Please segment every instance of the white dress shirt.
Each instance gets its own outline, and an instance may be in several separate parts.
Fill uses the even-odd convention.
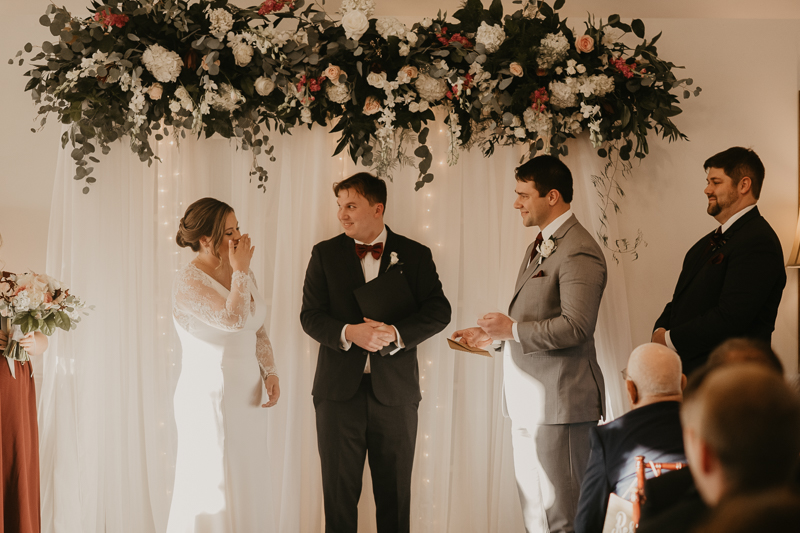
[[[544,241],[548,240],[573,214],[570,208],[568,210],[554,220],[543,228],[540,229]],[[520,342],[518,331],[518,325],[515,321],[512,325],[512,331],[515,342]],[[528,259],[528,268],[533,257],[533,253]]]
[[[380,272],[381,258],[375,259],[371,253],[367,253],[364,258],[360,260],[365,280],[367,283],[375,279]],[[387,233],[386,227],[384,226],[381,233],[370,243],[366,243],[356,240],[356,244],[362,244],[371,245],[379,242],[384,244],[384,252],[386,243]],[[348,325],[343,326],[340,336],[340,347],[347,352],[353,344],[345,339],[345,332]],[[397,348],[391,352],[392,355],[405,347],[399,332],[396,327],[392,326],[395,330],[397,340],[395,341]],[[371,373],[369,356],[366,363],[364,373]]]
[[[742,209],[730,217],[725,223],[720,226],[722,234],[723,234],[738,220],[747,213],[756,207],[756,204],[753,204]],[[670,331],[665,331],[665,342],[667,346],[674,351],[677,352],[677,350],[672,342],[670,338]]]

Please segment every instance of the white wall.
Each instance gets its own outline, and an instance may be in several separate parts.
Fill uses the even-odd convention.
[[[691,141],[674,143],[651,141],[651,154],[624,184],[627,193],[620,219],[623,236],[632,236],[641,227],[649,244],[638,261],[624,263],[631,314],[633,344],[646,341],[654,321],[673,289],[684,253],[695,240],[714,226],[714,220],[705,213],[702,162],[709,156],[732,145],[752,146],[762,157],[768,173],[759,207],[778,233],[788,254],[797,220],[798,176],[798,71],[800,20],[702,19],[646,19],[649,36],[664,30],[659,46],[662,57],[686,66],[685,73],[704,89],[701,97],[683,103],[685,112],[675,120]],[[28,93],[24,93],[24,69],[6,62],[28,41],[36,44],[49,37],[49,31],[37,23],[49,0],[0,0],[8,22],[0,34],[0,103],[4,125],[0,133],[0,233],[5,241],[0,254],[8,270],[44,269],[50,203],[60,130],[53,118],[41,133],[33,134],[29,129],[36,126],[34,109]],[[797,371],[798,301],[797,273],[791,269],[773,342],[789,370]],[[626,16],[625,8],[634,9],[628,0],[597,2],[597,15],[605,17],[615,10]],[[84,13],[89,0],[61,0],[75,14]],[[796,4],[775,1],[776,13],[783,15]],[[581,29],[582,15],[571,18],[574,28]],[[638,2],[636,16],[646,16]],[[255,0],[236,4],[254,4]],[[329,2],[329,12],[336,8]]]

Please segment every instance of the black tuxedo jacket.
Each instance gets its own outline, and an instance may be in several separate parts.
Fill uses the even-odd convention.
[[[643,455],[647,461],[662,462],[686,462],[679,414],[680,402],[669,401],[652,404],[635,409],[607,424],[593,428],[590,434],[591,451],[581,489],[577,514],[574,525],[576,533],[601,533],[607,509],[609,496],[612,491],[621,497],[636,480],[635,456]]]
[[[711,251],[709,245],[711,234],[703,237],[687,253],[672,299],[656,322],[654,329],[662,327],[670,332],[670,338],[682,360],[684,374],[688,375],[706,361],[710,352],[724,340],[734,337],[755,337],[770,342],[783,289],[786,283],[786,275],[782,250],[778,237],[756,207],[737,220],[723,235],[724,242],[718,249]]]
[[[319,243],[313,248],[304,283],[302,308],[300,318],[304,331],[320,344],[319,353],[312,392],[315,398],[345,401],[354,396],[362,379],[367,357],[370,357],[372,386],[376,398],[385,405],[393,406],[419,402],[421,398],[416,346],[442,330],[450,323],[451,307],[443,292],[430,249],[410,239],[394,233],[387,226],[387,235],[378,276],[386,273],[392,251],[397,253],[399,264],[392,267],[402,269],[417,303],[418,311],[394,324],[406,347],[395,354],[383,356],[369,352],[354,344],[345,352],[340,347],[340,335],[345,324],[358,324],[363,322],[363,316],[352,291],[366,283],[360,261],[355,252],[355,241],[344,234]]]

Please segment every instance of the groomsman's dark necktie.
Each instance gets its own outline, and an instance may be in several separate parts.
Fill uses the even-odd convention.
[[[380,242],[373,245],[356,244],[356,253],[359,259],[364,259],[368,253],[371,253],[374,259],[380,259],[383,249],[383,244],[384,243]]]
[[[710,250],[714,251],[722,246],[724,240],[721,226],[710,236]]]
[[[537,250],[542,243],[543,241],[543,236],[541,232],[540,231],[535,240],[529,261],[529,265],[533,262],[534,258],[537,254],[538,252]]]

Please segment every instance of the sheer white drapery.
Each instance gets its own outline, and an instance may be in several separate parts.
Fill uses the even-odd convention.
[[[145,166],[120,143],[95,169],[98,181],[87,196],[74,181],[69,150],[60,153],[51,213],[47,271],[97,307],[90,317],[68,336],[57,332],[45,357],[39,389],[43,531],[122,532],[164,532],[174,476],[176,438],[171,399],[180,370],[180,349],[170,314],[170,288],[175,271],[194,255],[173,243],[179,219],[190,202],[206,195],[218,198],[233,205],[243,232],[251,233],[256,249],[252,267],[269,308],[267,322],[281,381],[282,398],[268,413],[270,449],[274,503],[280,532],[314,532],[322,530],[322,497],[311,390],[318,346],[302,332],[299,321],[302,285],[312,245],[340,232],[331,185],[355,170],[347,157],[330,157],[336,139],[319,127],[276,139],[276,156],[264,194],[249,179],[251,153],[238,151],[226,139],[182,140],[180,148],[166,140],[157,145],[162,162]],[[502,532],[523,530],[513,471],[508,421],[501,415],[502,361],[449,351],[444,337],[490,311],[506,311],[520,261],[536,230],[523,228],[514,201],[513,168],[518,165],[522,148],[501,148],[488,160],[477,149],[463,155],[454,168],[446,165],[446,135],[436,123],[431,134],[436,180],[414,192],[415,170],[399,169],[390,183],[386,222],[395,231],[430,245],[454,316],[445,332],[421,345],[419,356],[423,392],[412,491],[412,532]],[[608,254],[609,279],[595,336],[612,414],[619,416],[624,406],[620,373],[631,347],[622,266],[617,266]],[[600,220],[590,176],[604,164],[582,140],[570,144],[572,155],[565,160],[575,175],[574,211],[584,225],[595,231]],[[370,479],[366,475],[360,515],[360,531],[375,531]]]

